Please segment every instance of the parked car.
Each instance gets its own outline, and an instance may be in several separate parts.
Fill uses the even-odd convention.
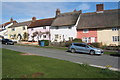
[[[91,46],[92,45],[88,45],[84,43],[73,43],[68,47],[68,51],[71,51],[73,53],[77,52],[88,53],[92,55],[95,54],[99,54],[99,55],[103,54],[103,50],[101,49],[96,48]]]
[[[7,44],[5,45],[11,44],[9,45],[14,45],[14,42],[12,40],[8,39],[2,39],[2,44]]]

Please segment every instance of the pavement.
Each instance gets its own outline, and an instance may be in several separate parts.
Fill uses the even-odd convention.
[[[94,55],[84,54],[78,53],[74,54],[74,53],[67,52],[64,50],[53,49],[43,48],[32,47],[28,46],[29,47],[24,46],[12,45],[2,45],[2,48],[4,48],[12,50],[21,52],[25,53],[29,53],[34,54],[40,56],[42,56],[54,58],[62,60],[64,60],[76,63],[83,64],[88,64],[92,66],[97,67],[106,68],[104,67],[108,65],[113,66],[109,69],[114,70],[120,70],[119,67],[119,63],[118,65],[119,61],[119,57],[115,56],[117,57],[114,56],[106,55],[97,56],[99,55]]]

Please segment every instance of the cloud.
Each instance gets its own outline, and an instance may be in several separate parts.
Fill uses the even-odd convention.
[[[84,10],[89,10],[90,9],[90,5],[85,3],[83,3],[77,7],[79,8],[77,9]]]

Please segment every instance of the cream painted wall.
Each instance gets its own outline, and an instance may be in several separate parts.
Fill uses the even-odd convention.
[[[19,34],[21,34],[22,38],[25,31],[26,33],[27,31],[27,26],[21,26],[17,27],[13,27],[15,28],[15,31],[12,31],[12,28],[8,28],[8,38],[11,39],[11,37],[9,36],[16,34],[16,36]],[[23,30],[23,27],[25,27],[25,30]],[[13,40],[19,40],[17,38]]]
[[[112,28],[107,28],[105,29],[99,29],[97,30],[98,42],[102,42],[104,46],[105,45],[110,45],[110,44],[114,45],[118,45],[119,44],[120,46],[120,41],[118,42],[113,42],[112,36],[120,36],[120,28],[119,31],[112,31]]]

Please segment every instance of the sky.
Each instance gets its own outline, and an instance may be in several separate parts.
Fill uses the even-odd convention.
[[[118,2],[2,2],[2,5],[1,4],[0,7],[1,9],[1,5],[2,7],[2,22],[0,19],[0,24],[2,24],[9,21],[11,17],[18,22],[28,21],[31,20],[32,17],[36,17],[38,19],[42,19],[55,17],[55,13],[57,8],[59,8],[62,14],[63,13],[67,12],[71,12],[75,9],[78,10],[82,10],[83,13],[91,12],[95,12],[96,10],[96,4],[102,4],[100,3],[104,4],[104,9],[107,10],[114,9],[118,9]]]

